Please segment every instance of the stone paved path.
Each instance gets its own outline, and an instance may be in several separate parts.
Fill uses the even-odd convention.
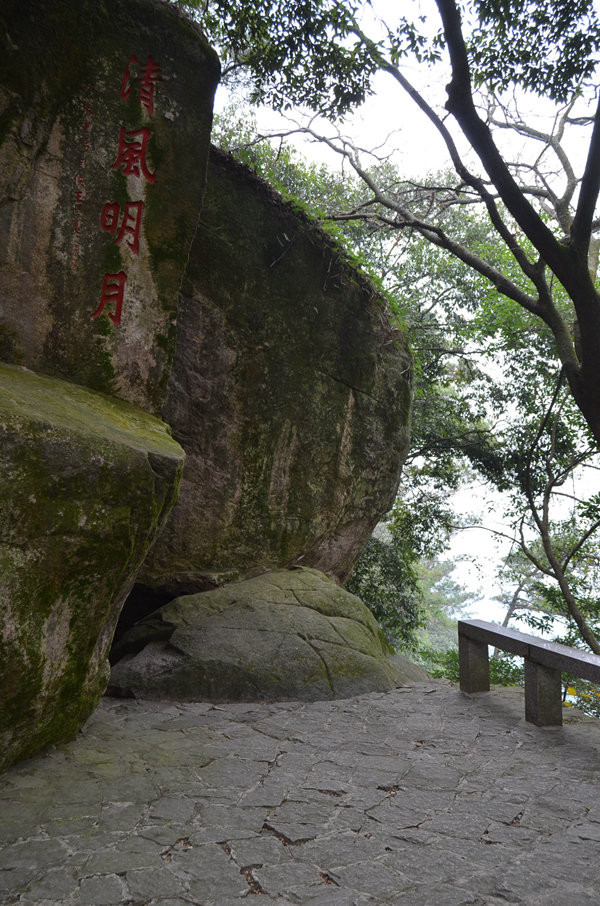
[[[539,729],[523,722],[522,691],[508,689],[469,699],[449,684],[433,684],[329,703],[179,705],[105,699],[77,740],[15,767],[0,778],[0,903],[27,906],[143,906],[251,906],[271,903],[319,906],[510,904],[577,906],[600,903],[600,723],[572,715],[563,729]]]

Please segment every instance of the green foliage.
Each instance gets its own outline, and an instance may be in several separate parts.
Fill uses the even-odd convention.
[[[420,560],[418,570],[420,583],[423,590],[424,602],[429,617],[443,614],[455,617],[462,612],[469,598],[469,593],[451,577],[456,565],[453,561],[429,556]]]
[[[446,678],[457,684],[460,682],[459,667],[459,657],[457,649],[451,649],[441,652],[423,646],[419,651],[420,662],[434,678]],[[524,685],[524,669],[521,660],[517,661],[510,657],[490,658],[490,684],[495,685],[511,686],[516,685]]]
[[[189,0],[181,4],[192,10],[205,31],[218,46],[227,70],[243,68],[252,80],[254,100],[269,104],[280,110],[297,104],[330,116],[340,116],[362,103],[371,92],[374,75],[386,67],[385,59],[396,65],[407,56],[425,65],[440,59],[445,37],[419,11],[417,4],[402,6],[402,12],[386,9],[385,22],[378,21],[374,39],[364,36],[360,24],[371,12],[371,3],[358,0],[261,0],[249,3],[244,0]],[[516,85],[560,99],[594,72],[600,40],[599,18],[591,0],[472,0],[464,17],[472,32],[467,35],[470,60],[477,83],[500,87]]]
[[[507,511],[512,516],[519,552],[510,554],[506,566],[507,579],[519,584],[522,600],[516,617],[537,631],[551,632],[554,615],[567,619],[568,636],[560,640],[573,645],[582,637],[593,650],[593,636],[597,638],[600,625],[598,530],[600,526],[600,513],[597,474],[600,457],[587,427],[569,394],[554,387],[554,409],[546,403],[547,416],[541,423],[534,410],[524,405],[521,422],[505,427],[503,438],[506,449],[506,473],[510,491],[507,495]],[[539,372],[531,381],[538,394],[538,405],[550,396],[552,386],[544,383],[543,373]],[[591,636],[583,629],[582,620],[586,623]]]
[[[411,648],[415,641],[415,633],[424,620],[421,605],[422,597],[416,569],[416,555],[410,546],[386,541],[373,537],[369,541],[360,556],[346,585],[346,590],[356,594],[369,608],[381,626],[389,643],[395,647]]]
[[[428,557],[421,560],[418,565],[419,581],[423,599],[424,625],[417,633],[418,651],[422,656],[425,651],[441,653],[457,647],[457,618],[470,596],[451,576],[456,565],[451,561]]]
[[[490,681],[492,685],[503,685],[507,686],[512,685],[524,686],[524,667],[522,659],[515,659],[508,656],[503,656],[495,658],[490,658]]]
[[[404,472],[400,494],[388,521],[388,528],[404,552],[412,551],[413,561],[404,556],[404,565],[440,551],[457,522],[449,496],[474,474],[508,494],[509,518],[543,569],[549,567],[545,547],[531,539],[538,530],[534,510],[551,512],[544,502],[552,475],[551,494],[564,495],[561,489],[593,438],[572,396],[561,392],[558,398],[555,338],[547,325],[510,298],[503,298],[486,278],[415,232],[398,232],[387,211],[376,203],[364,182],[302,161],[286,145],[260,142],[247,118],[240,126],[233,111],[216,122],[220,139],[285,193],[317,213],[323,223],[387,292],[391,314],[404,331],[413,351],[414,390],[412,448]],[[483,214],[472,204],[456,204],[454,176],[438,173],[419,184],[405,182],[389,160],[368,172],[390,199],[410,203],[418,213],[435,204],[438,224],[532,298],[536,288]],[[599,611],[592,585],[600,579],[594,560],[594,524],[600,521],[600,499],[586,493],[565,517],[553,512],[550,540],[568,566],[567,578],[586,618],[594,621]],[[531,578],[530,589],[548,612],[568,614],[567,598],[548,581],[533,587]],[[392,604],[380,604],[381,618],[389,620],[389,632],[406,642],[411,630],[402,626]],[[571,302],[559,284],[552,287],[553,303],[565,321],[571,320]],[[535,249],[524,239],[520,250],[534,261]],[[414,588],[414,576],[406,571],[407,590]],[[374,602],[373,581],[366,596]]]
[[[529,0],[477,0],[475,6],[480,20],[471,41],[471,51],[478,84],[484,82],[496,89],[506,89],[516,84],[534,92],[562,101],[585,79],[592,77],[597,65],[600,42],[600,23],[597,7],[592,0],[555,0],[551,2],[533,2]]]
[[[563,704],[567,707],[574,707],[579,710],[592,717],[600,718],[600,689],[592,684],[582,679],[573,677],[567,674],[562,674],[563,690]]]
[[[372,538],[357,561],[346,588],[359,596],[370,609],[384,630],[387,639],[394,647],[422,658],[424,651],[440,654],[457,645],[457,626],[455,618],[462,608],[469,594],[450,577],[455,565],[449,561],[441,561],[431,556],[419,560],[418,549],[425,550],[422,539],[416,544],[413,536],[396,533],[393,524],[387,523],[387,539]]]
[[[423,646],[419,651],[419,660],[422,666],[435,678],[445,678],[455,683],[459,683],[459,669],[458,650],[453,648],[442,651],[435,650],[427,646]]]
[[[353,33],[355,15],[362,4],[353,0],[343,3],[333,0],[261,0],[249,4],[243,0],[214,0],[206,4],[190,2],[185,4],[196,9],[203,29],[216,41],[229,66],[242,67],[251,75],[253,86],[253,100],[269,104],[276,109],[287,109],[294,104],[301,104],[335,116],[363,102],[370,90],[371,79],[379,66],[374,47],[364,45]]]

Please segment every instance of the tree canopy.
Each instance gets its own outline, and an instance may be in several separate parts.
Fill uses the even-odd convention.
[[[373,25],[377,4],[364,0],[257,0],[250,5],[244,0],[185,0],[185,5],[196,8],[207,33],[218,42],[227,67],[244,67],[254,83],[255,97],[280,109],[296,105],[339,116],[364,101],[372,88],[373,75],[412,54],[420,62],[437,62],[446,50],[453,58],[454,78],[464,80],[472,72],[474,84],[502,88],[517,85],[561,101],[595,71],[600,40],[600,18],[592,0],[472,0],[461,4],[453,0],[434,0],[441,20],[437,23],[415,3],[402,5],[402,10],[413,7],[408,16],[387,9],[373,36],[368,36],[362,26],[366,17]],[[464,33],[461,18],[468,24]]]
[[[440,551],[457,518],[448,505],[448,495],[475,473],[505,492],[507,528],[533,572],[529,584],[538,588],[537,598],[553,612],[567,615],[595,651],[598,610],[593,594],[583,594],[582,574],[589,574],[590,552],[599,522],[593,495],[580,495],[568,517],[555,514],[555,501],[567,498],[563,484],[597,452],[585,444],[586,427],[565,388],[562,371],[558,379],[550,331],[541,330],[534,317],[511,300],[501,301],[482,276],[467,269],[454,257],[415,233],[398,232],[381,206],[373,205],[367,184],[320,165],[306,163],[279,141],[260,140],[250,116],[234,110],[216,118],[215,141],[230,149],[294,201],[310,209],[386,290],[392,313],[409,337],[414,354],[415,399],[412,446],[398,499],[383,535],[374,539],[359,562],[351,585],[369,604],[388,632],[405,645],[414,641],[423,607],[419,560]],[[472,205],[448,205],[437,221],[461,236],[474,254],[485,255],[496,266],[511,274],[509,250],[495,242],[492,226]],[[390,162],[372,167],[368,179],[388,181],[398,196],[428,191],[440,194],[452,183],[450,174],[439,173],[420,185],[403,181],[401,172]],[[555,303],[564,310],[568,303],[566,294],[555,293]],[[511,377],[498,378],[498,368]]]
[[[412,308],[404,323],[413,341],[438,327],[438,359],[434,340],[416,360],[416,368],[438,368],[439,383],[417,382],[417,437],[424,441],[418,452],[437,455],[436,468],[441,475],[444,440],[439,417],[427,428],[428,405],[423,406],[419,422],[419,393],[436,392],[441,411],[451,411],[460,397],[454,391],[462,380],[468,387],[467,424],[477,424],[471,413],[476,397],[472,358],[450,355],[445,330],[456,342],[465,311],[471,327],[502,349],[500,361],[515,375],[496,388],[497,401],[520,407],[521,423],[504,432],[502,455],[478,441],[477,430],[465,433],[464,446],[497,483],[511,482],[527,509],[514,525],[530,525],[540,534],[543,557],[523,534],[524,545],[569,597],[563,579],[582,585],[571,568],[586,544],[553,529],[547,516],[549,498],[578,461],[578,446],[587,450],[586,430],[600,444],[600,297],[596,283],[600,229],[597,206],[600,183],[600,97],[593,83],[600,44],[600,25],[594,3],[587,0],[470,0],[434,0],[426,16],[415,3],[378,15],[378,2],[315,0],[286,3],[264,0],[252,5],[215,0],[202,11],[205,28],[221,45],[227,72],[243,71],[253,84],[253,97],[282,110],[300,104],[334,121],[364,101],[374,89],[376,73],[384,73],[412,100],[445,143],[452,170],[407,182],[386,160],[377,160],[339,133],[320,131],[310,122],[302,130],[325,143],[353,170],[363,187],[326,199],[326,218],[350,231],[373,251],[383,235],[381,263],[389,286],[400,236],[404,254],[396,273],[409,272],[417,291],[426,294],[431,270],[441,266],[447,279],[455,261],[467,268],[444,284],[447,303],[432,310]],[[446,104],[408,79],[410,59],[423,66],[439,64],[446,84]],[[520,113],[518,91],[530,91],[555,104],[552,125],[543,129]],[[566,137],[575,130],[585,137],[586,153],[579,169],[566,150]],[[578,518],[587,543],[597,519],[584,500]],[[508,133],[530,144],[526,156],[514,157],[502,139]],[[451,375],[450,409],[444,403],[443,374]],[[566,385],[576,406],[554,394]],[[581,632],[594,647],[594,636],[575,618]],[[454,408],[451,456],[457,453]],[[430,256],[427,244],[441,257]]]
[[[441,194],[447,208],[450,189],[457,204],[479,202],[520,275],[516,278],[473,250],[438,222],[439,205],[425,214],[418,200],[400,197],[388,186],[370,178],[357,152],[343,143],[331,146],[345,156],[373,193],[373,202],[390,212],[389,221],[398,229],[416,231],[484,276],[496,289],[545,323],[553,335],[555,349],[572,393],[598,443],[600,434],[600,298],[589,266],[597,227],[596,207],[600,185],[600,108],[595,92],[586,86],[596,69],[600,44],[600,23],[592,0],[472,0],[461,7],[456,0],[435,0],[430,15],[405,16],[405,5],[393,21],[377,16],[376,3],[326,0],[261,0],[252,6],[240,0],[213,0],[201,11],[201,20],[211,36],[221,43],[229,69],[243,68],[253,83],[254,97],[281,109],[298,103],[335,119],[362,102],[373,89],[375,73],[384,72],[412,99],[444,140],[457,180]],[[531,186],[524,171],[502,155],[496,137],[505,125],[494,118],[495,90],[517,85],[568,105],[561,123],[589,122],[591,133],[584,173],[559,191],[553,180],[542,185],[553,209],[551,223],[540,197],[539,171]],[[443,61],[449,73],[444,111],[439,109],[409,81],[402,64],[410,57],[424,64]],[[555,302],[556,282],[563,286],[573,308],[567,315]],[[455,124],[480,163],[473,166],[453,130]],[[557,125],[546,142],[560,156],[560,130]],[[584,114],[573,114],[575,96],[588,100]],[[486,107],[476,92],[482,85],[493,91]]]

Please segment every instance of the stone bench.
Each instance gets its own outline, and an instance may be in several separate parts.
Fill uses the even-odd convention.
[[[525,678],[525,719],[539,726],[562,726],[562,695],[561,672],[565,671],[573,675],[600,684],[600,656],[564,645],[544,640],[534,636],[480,620],[463,620],[458,623],[460,680],[461,691],[468,693],[484,692],[490,690],[489,661],[488,646],[493,646],[524,658]]]

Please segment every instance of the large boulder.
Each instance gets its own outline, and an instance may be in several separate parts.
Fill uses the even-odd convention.
[[[180,498],[143,571],[141,597],[163,589],[167,597],[204,589],[263,570],[302,563],[343,581],[378,520],[392,506],[407,449],[411,386],[410,360],[402,334],[391,327],[384,302],[367,279],[351,266],[335,243],[311,221],[240,164],[213,149],[210,160],[207,195],[182,290],[177,349],[163,414],[187,454]]]
[[[219,71],[217,58],[195,26],[162,0],[4,0],[0,14],[0,360],[11,363],[0,371],[8,395],[0,403],[3,437],[0,512],[0,734],[4,763],[73,733],[94,706],[106,680],[105,656],[120,608],[146,556],[138,591],[143,607],[282,567],[311,566],[342,582],[378,519],[392,504],[407,448],[411,382],[409,357],[402,335],[391,327],[383,300],[327,235],[245,168],[213,150],[204,199],[213,95]],[[367,650],[366,637],[379,638],[374,621],[327,615],[303,605],[296,609],[295,648],[302,635],[300,616],[308,620],[314,662],[294,687],[277,682],[268,694],[288,696],[303,685],[320,696],[362,689],[357,676],[387,688],[397,680],[380,647]],[[180,499],[154,549],[147,555],[174,498],[183,453],[153,416],[161,414],[188,455]],[[240,620],[237,647],[253,630],[242,611],[227,609],[226,620]],[[252,611],[261,633],[279,610],[264,612],[263,602]],[[319,640],[334,646],[325,659],[316,660]],[[334,685],[326,676],[337,657],[342,665]]]
[[[387,691],[403,683],[402,665],[389,659],[391,652],[374,618],[362,602],[316,570],[301,568],[290,570],[277,570],[211,591],[177,598],[131,628],[114,648],[109,694],[154,699],[175,699],[179,701],[274,700],[319,700],[342,698],[366,692]]]
[[[160,421],[132,405],[51,377],[39,376],[21,368],[0,364],[0,770],[46,745],[73,736],[96,705],[108,681],[107,652],[121,608],[139,568],[176,497],[184,453]]]
[[[2,0],[0,16],[0,359],[60,377],[125,398],[158,415],[160,411],[174,348],[179,289],[203,196],[214,92],[219,72],[218,59],[197,29],[170,4],[148,0]]]

